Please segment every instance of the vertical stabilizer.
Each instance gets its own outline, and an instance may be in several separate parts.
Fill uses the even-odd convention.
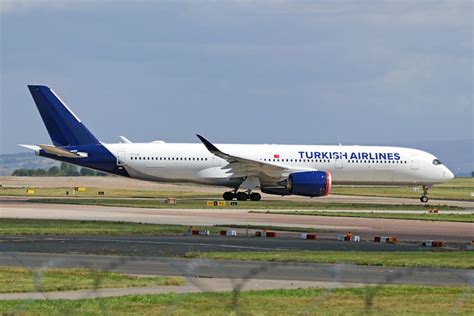
[[[98,144],[99,140],[91,133],[81,121],[53,91],[48,86],[30,85],[28,87],[54,145],[59,147],[66,146],[72,146],[94,144]]]

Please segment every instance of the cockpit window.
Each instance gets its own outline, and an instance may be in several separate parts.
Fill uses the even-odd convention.
[[[440,160],[436,159],[434,159],[432,163],[434,164],[432,165],[441,165],[442,164]]]

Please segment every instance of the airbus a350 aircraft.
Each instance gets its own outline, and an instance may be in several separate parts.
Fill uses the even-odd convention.
[[[121,136],[122,143],[108,144],[100,142],[56,94],[47,86],[29,85],[29,89],[54,145],[20,145],[35,150],[37,155],[86,167],[122,176],[144,180],[162,182],[188,182],[228,187],[233,190],[223,193],[224,200],[261,200],[261,195],[253,190],[259,189],[264,193],[280,195],[298,195],[312,197],[327,196],[330,191],[331,184],[372,185],[419,185],[423,187],[421,202],[428,202],[428,189],[434,184],[443,183],[453,178],[453,173],[432,154],[419,150],[406,148],[373,146],[267,145],[213,144],[202,136],[196,135],[202,143],[166,143],[162,141],[154,141],[150,143],[133,143]]]

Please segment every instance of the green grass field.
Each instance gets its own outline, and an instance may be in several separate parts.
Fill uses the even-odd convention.
[[[199,198],[220,199],[222,194],[214,194],[206,192],[176,191],[168,191],[121,189],[103,189],[90,187],[84,192],[74,192],[74,196],[79,197],[97,197],[99,191],[105,192],[103,197],[120,198],[165,198],[169,197],[186,198]],[[343,186],[334,185],[330,193],[334,194],[389,197],[418,198],[422,192],[415,192],[412,187],[363,186]],[[430,189],[429,194],[429,198],[434,199],[461,200],[474,201],[474,199],[471,195],[474,190],[474,178],[456,178],[448,183],[437,185]],[[35,192],[34,196],[45,197],[63,197],[72,195],[73,188],[62,187],[60,188],[34,188]],[[27,196],[26,188],[14,188],[2,187],[0,190],[0,196]],[[69,195],[65,194],[69,191]]]
[[[145,277],[133,276],[110,272],[105,272],[83,269],[49,269],[44,271],[38,270],[34,272],[25,268],[9,267],[0,267],[0,293],[38,292],[78,290],[102,288],[116,288],[137,287],[160,286],[176,286],[184,284],[184,279],[180,277]]]
[[[28,200],[32,203],[69,204],[80,205],[89,205],[148,208],[162,208],[191,209],[212,208],[225,209],[229,208],[242,209],[296,209],[323,210],[327,209],[342,210],[346,209],[351,210],[363,209],[364,210],[426,210],[436,208],[443,210],[463,210],[463,207],[434,204],[383,204],[361,203],[331,203],[315,200],[300,201],[288,200],[281,201],[275,200],[268,200],[256,202],[250,201],[239,201],[236,206],[232,206],[226,201],[226,206],[218,207],[211,207],[207,206],[207,200],[203,199],[178,199],[176,204],[166,204],[164,200],[150,199],[130,199],[122,198],[118,199],[110,198],[105,199],[101,198],[37,198]]]
[[[362,196],[394,197],[411,198],[419,198],[422,192],[421,187],[419,192],[415,192],[412,187],[397,187],[375,186],[332,186],[331,194],[351,195]],[[430,199],[461,200],[474,201],[474,197],[470,195],[474,190],[474,178],[455,178],[449,182],[433,186],[429,191],[429,195]]]
[[[326,263],[338,263],[362,265],[377,266],[414,267],[447,268],[474,269],[474,252],[464,251],[435,252],[431,251],[395,252],[374,252],[352,251],[273,251],[271,252],[191,252],[186,254],[186,258],[194,258],[226,260],[261,261],[282,262],[303,262]]]
[[[27,219],[18,219],[0,218],[0,236],[40,235],[86,235],[90,236],[97,235],[146,235],[150,236],[167,235],[181,235],[186,233],[189,227],[185,225],[172,225],[150,224],[123,222],[97,221],[63,220]],[[221,229],[212,226],[208,227],[200,226],[193,229],[207,229],[212,233],[216,233]]]
[[[0,187],[0,196],[27,196],[50,197],[74,197],[81,198],[100,197],[104,199],[109,198],[166,198],[170,197],[183,198],[205,198],[209,197],[214,198],[220,198],[221,194],[215,195],[204,192],[184,191],[168,191],[146,190],[122,189],[105,189],[101,188],[87,187],[85,192],[75,192],[73,187],[43,188],[30,187],[36,192],[31,195],[27,194],[27,188],[15,187]],[[99,196],[98,192],[104,192],[104,195]]]
[[[336,217],[345,217],[368,218],[396,219],[409,220],[441,221],[454,222],[474,222],[474,214],[415,214],[393,213],[377,213],[359,212],[361,213],[353,212],[335,212],[313,211],[293,211],[289,212],[279,211],[249,211],[252,213],[274,214],[297,215],[321,216]]]
[[[276,290],[233,292],[217,293],[213,292],[186,294],[173,294],[130,296],[107,298],[78,300],[18,301],[0,301],[0,314],[42,315],[71,314],[101,315],[105,313],[111,315],[158,315],[162,314],[173,315],[449,315],[471,315],[474,308],[474,299],[471,287],[443,287],[409,286],[400,285],[398,286],[386,286],[327,290],[318,289]]]

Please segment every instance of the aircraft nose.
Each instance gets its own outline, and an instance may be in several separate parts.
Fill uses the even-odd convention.
[[[445,168],[444,172],[443,170],[443,175],[446,180],[452,180],[454,178],[454,174],[447,168]]]

